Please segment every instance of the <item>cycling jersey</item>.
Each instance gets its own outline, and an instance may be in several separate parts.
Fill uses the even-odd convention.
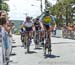
[[[55,17],[51,15],[49,16],[42,15],[40,18],[40,22],[41,20],[43,24],[46,25],[51,26],[51,23],[54,22],[55,22]]]
[[[51,15],[50,16],[42,15],[40,18],[40,22],[41,20],[43,24],[46,29],[48,30],[52,29],[49,27],[51,27],[51,23],[54,22],[55,22],[55,17]]]
[[[35,22],[34,24],[36,31],[40,30],[41,29],[40,24],[40,22]]]
[[[24,22],[25,30],[28,31],[32,31],[33,23],[31,22]]]
[[[46,24],[51,22],[51,17],[49,16],[44,16],[43,18],[43,22]]]

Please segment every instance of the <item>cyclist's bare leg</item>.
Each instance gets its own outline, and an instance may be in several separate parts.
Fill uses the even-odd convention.
[[[34,32],[29,32],[29,38],[32,39],[33,33]]]
[[[45,32],[44,31],[40,33],[41,38],[42,46],[44,46],[44,44]]]

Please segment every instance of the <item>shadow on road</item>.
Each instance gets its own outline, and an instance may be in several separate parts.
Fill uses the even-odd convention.
[[[43,48],[36,48],[33,50],[41,50]]]
[[[54,44],[75,44],[75,42],[57,42],[55,43],[51,43]]]
[[[16,54],[15,53],[11,53],[10,56],[15,56]]]
[[[13,41],[11,42],[15,44],[17,42]]]
[[[21,47],[25,47],[21,45],[16,45],[14,46],[13,44],[12,48]]]
[[[12,60],[11,61],[10,59],[9,64],[10,65],[10,63],[14,64],[18,64],[19,63]]]
[[[46,54],[45,56],[45,60],[47,58],[59,58],[61,56],[53,55]]]
[[[33,54],[38,52],[32,51],[27,52],[29,53],[25,52],[25,54]]]
[[[12,48],[16,48],[18,46],[12,46]]]

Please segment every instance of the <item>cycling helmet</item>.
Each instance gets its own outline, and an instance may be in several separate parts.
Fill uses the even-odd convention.
[[[39,18],[36,18],[36,20],[39,20]]]
[[[49,16],[50,15],[49,10],[46,10],[45,13],[45,15]]]
[[[30,20],[31,19],[28,15],[26,18],[26,20]]]

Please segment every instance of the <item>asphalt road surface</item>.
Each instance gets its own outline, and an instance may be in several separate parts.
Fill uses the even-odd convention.
[[[18,35],[13,35],[13,39],[16,41],[13,43],[14,49],[13,47],[12,53],[15,53],[17,55],[10,56],[11,63],[10,61],[9,65],[75,65],[75,40],[68,39],[58,38],[51,37],[53,38],[51,38],[52,42],[52,55],[51,56],[47,55],[46,58],[43,53],[43,49],[41,48],[40,48],[36,50],[34,49],[35,47],[33,40],[30,48],[31,53],[27,54],[26,52],[26,48],[25,50],[22,46],[21,48],[22,42],[21,44],[20,36]]]

